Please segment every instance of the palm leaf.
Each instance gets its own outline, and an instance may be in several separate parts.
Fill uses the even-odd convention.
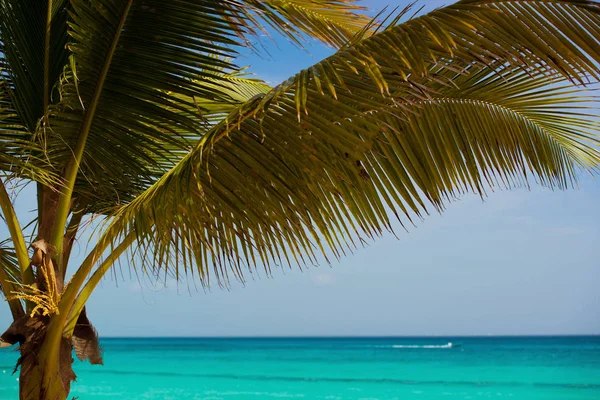
[[[270,87],[260,80],[250,78],[240,74],[231,74],[219,73],[217,79],[207,79],[201,85],[208,90],[214,89],[223,93],[224,97],[212,99],[179,94],[174,96],[180,103],[169,111],[179,113],[184,106],[186,111],[194,120],[195,128],[193,132],[184,127],[173,127],[162,131],[163,135],[176,137],[180,142],[163,144],[164,153],[161,155],[134,148],[130,150],[137,153],[128,159],[128,165],[113,165],[109,162],[103,166],[97,161],[112,157],[125,146],[125,142],[116,149],[105,146],[96,147],[97,156],[88,162],[93,166],[88,170],[84,170],[84,178],[79,180],[76,187],[76,195],[87,199],[84,212],[102,214],[110,212],[118,204],[126,203],[147,188],[178,162],[198,141],[202,137],[200,132],[204,133],[242,103],[269,91]],[[121,173],[124,168],[128,169],[126,174]]]
[[[271,0],[265,1],[245,0],[239,2],[244,4],[245,15],[259,30],[263,26],[269,26],[277,32],[286,36],[294,42],[301,45],[303,34],[317,39],[332,46],[341,47],[362,30],[371,19],[360,13],[364,8],[356,5],[354,0],[321,1],[309,0]]]
[[[569,82],[598,81],[594,65],[599,59],[600,16],[597,3],[559,1],[467,1],[400,24],[347,47],[331,57],[302,72],[265,95],[240,106],[206,134],[193,151],[140,196],[117,212],[107,235],[136,233],[143,267],[150,273],[196,273],[205,285],[211,277],[224,284],[232,275],[243,280],[244,269],[263,264],[268,270],[272,264],[316,262],[318,253],[339,256],[354,246],[354,240],[376,236],[390,226],[390,214],[408,222],[433,207],[440,208],[463,190],[484,194],[485,187],[518,185],[535,179],[548,186],[563,188],[575,179],[576,167],[598,168],[598,119],[579,109],[582,91],[570,88]],[[569,26],[557,9],[570,15],[575,26]]]
[[[10,243],[10,240],[4,240],[0,242],[0,268],[2,271],[2,275],[6,277],[7,281],[14,282],[20,282],[21,278],[20,279],[21,275],[16,255],[13,249],[9,247]],[[3,288],[2,289],[0,285],[0,291],[5,295]]]
[[[58,180],[47,161],[38,157],[43,151],[36,143],[31,142],[31,134],[21,122],[17,115],[17,111],[14,106],[11,97],[11,90],[9,82],[0,78],[0,171],[5,176],[18,177],[40,182],[48,185],[56,184]]]
[[[12,240],[8,239],[0,242],[0,291],[9,304],[13,318],[18,319],[24,315],[23,307],[20,301],[14,297],[14,292],[22,281],[20,268],[16,253],[10,245]],[[6,343],[11,344],[16,343],[15,336],[11,334],[11,328],[0,337],[0,347],[6,347]]]
[[[211,127],[225,118],[231,112],[244,103],[256,97],[259,97],[269,92],[272,88],[263,81],[258,79],[248,77],[247,75],[239,73],[232,74],[220,74],[218,80],[204,82],[204,84],[208,89],[212,86],[222,92],[227,96],[223,99],[211,99],[195,97],[186,101],[191,102],[196,106],[205,122],[208,122],[207,127]],[[189,138],[194,142],[197,141],[200,137]]]
[[[238,35],[247,34],[241,5],[231,2],[166,2],[154,0],[128,2],[116,1],[105,2],[71,1],[69,27],[71,59],[57,89],[61,100],[50,108],[48,126],[41,136],[47,156],[58,171],[73,163],[73,155],[82,154],[81,171],[75,190],[75,198],[85,198],[89,211],[98,212],[130,200],[154,182],[206,132],[204,112],[211,115],[217,105],[238,104],[235,92],[254,85],[248,80],[232,91],[232,80],[239,69],[230,61],[240,40]],[[220,113],[229,111],[226,106]]]
[[[37,128],[39,120],[45,113],[44,106],[45,98],[49,103],[53,97],[55,102],[58,96],[56,92],[52,92],[68,60],[67,41],[67,21],[69,8],[69,2],[62,0],[50,1],[22,0],[1,0],[0,5],[0,51],[2,59],[0,66],[3,70],[2,75],[9,79],[12,92],[12,100],[21,122],[30,132],[34,132]],[[48,43],[48,49],[46,49],[46,26],[48,14],[48,5],[53,3],[53,9],[50,15],[50,35]],[[45,59],[48,51],[48,68]]]

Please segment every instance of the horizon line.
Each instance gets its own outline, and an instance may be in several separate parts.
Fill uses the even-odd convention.
[[[565,334],[488,334],[484,335],[476,334],[444,335],[348,335],[307,335],[303,336],[297,335],[233,335],[218,336],[216,335],[196,336],[129,336],[113,335],[100,336],[101,339],[371,339],[418,338],[529,338],[576,337],[600,337],[600,333],[567,333]]]

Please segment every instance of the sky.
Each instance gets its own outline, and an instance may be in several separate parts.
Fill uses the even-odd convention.
[[[582,174],[577,190],[553,191],[539,187],[491,193],[485,200],[470,194],[449,205],[443,214],[432,214],[406,232],[397,226],[397,237],[387,234],[346,258],[304,270],[275,270],[270,278],[263,274],[243,285],[234,283],[228,291],[215,288],[207,292],[172,281],[157,285],[141,282],[123,264],[117,278],[107,277],[88,302],[88,314],[101,336],[406,336],[430,335],[445,336],[470,335],[600,334],[600,263],[598,259],[600,178]],[[278,41],[276,46],[267,42],[270,56],[245,54],[240,61],[259,77],[274,85],[329,54],[332,50],[312,43],[303,51],[283,41]],[[16,207],[23,219],[35,207],[35,200],[25,192]],[[86,243],[82,241],[74,247],[75,262],[84,258]],[[0,321],[7,327],[11,321],[8,307],[0,307]],[[381,9],[386,3],[378,1],[364,2],[371,9]],[[0,237],[8,237],[5,227],[0,227]],[[443,4],[439,2],[426,2],[429,8]]]

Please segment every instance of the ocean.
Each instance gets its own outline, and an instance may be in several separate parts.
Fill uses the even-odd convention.
[[[79,377],[72,387],[72,395],[80,400],[111,400],[158,399],[162,400],[277,399],[293,398],[302,399],[491,399],[600,400],[600,336],[589,337],[488,337],[340,338],[103,338],[105,366],[94,366],[76,361],[74,370]],[[11,375],[18,353],[3,348],[0,352],[0,400],[18,399],[18,374]]]

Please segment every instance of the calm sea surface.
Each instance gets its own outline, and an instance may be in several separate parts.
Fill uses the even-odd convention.
[[[76,362],[75,369],[79,379],[74,383],[72,394],[80,399],[148,399],[197,400],[291,398],[314,399],[509,399],[577,399],[600,400],[600,337],[591,337],[431,338],[326,338],[284,339],[204,339],[188,338],[132,339],[103,339],[105,366],[97,366]],[[18,354],[3,348],[0,352],[0,399],[18,399],[18,375],[10,375]]]

